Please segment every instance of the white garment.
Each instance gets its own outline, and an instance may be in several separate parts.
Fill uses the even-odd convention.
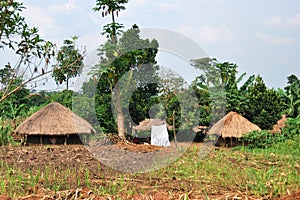
[[[165,146],[170,146],[169,138],[167,129],[166,124],[162,124],[164,125],[155,126],[151,126],[151,145],[162,146],[167,147]]]

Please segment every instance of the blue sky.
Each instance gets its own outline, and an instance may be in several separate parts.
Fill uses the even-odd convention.
[[[132,24],[136,24],[141,28],[157,28],[175,31],[193,40],[205,50],[209,56],[217,58],[219,62],[230,62],[235,63],[239,66],[238,71],[247,73],[247,75],[260,74],[268,86],[276,88],[286,86],[286,76],[294,74],[300,77],[299,63],[300,41],[300,0],[266,0],[262,1],[256,0],[249,1],[237,0],[152,0],[129,0],[126,10],[119,15],[118,21],[124,24],[126,28],[130,28]],[[27,8],[24,13],[28,23],[38,27],[43,37],[60,45],[64,39],[74,35],[79,35],[78,45],[87,46],[89,53],[105,40],[100,35],[103,25],[107,23],[109,19],[103,19],[100,14],[92,11],[96,1],[68,0],[24,0],[24,4]]]

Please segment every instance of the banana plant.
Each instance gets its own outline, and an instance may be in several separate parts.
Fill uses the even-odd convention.
[[[285,91],[281,89],[278,89],[278,91],[284,103],[286,109],[285,109],[283,114],[287,114],[286,115],[294,118],[300,115],[300,90],[299,85],[295,82],[285,89],[288,89]]]

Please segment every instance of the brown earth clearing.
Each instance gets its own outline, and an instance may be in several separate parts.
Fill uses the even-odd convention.
[[[0,147],[0,195],[0,200],[9,199],[39,200],[44,199],[52,200],[57,199],[147,199],[163,200],[168,199],[236,199],[280,199],[284,200],[291,199],[299,199],[299,178],[288,178],[288,173],[292,173],[299,177],[300,169],[297,164],[283,166],[286,171],[273,172],[272,177],[256,181],[250,173],[252,169],[261,170],[263,175],[275,166],[282,166],[285,162],[275,155],[270,155],[267,159],[245,152],[240,152],[229,149],[217,148],[198,143],[188,144],[183,144],[178,148],[173,147],[165,148],[148,145],[139,145],[128,143],[120,142],[116,144],[86,146],[76,145],[20,146],[6,146]],[[165,160],[162,165],[158,164],[160,160]],[[262,187],[256,188],[261,182],[263,183]],[[155,160],[157,165],[154,165]]]

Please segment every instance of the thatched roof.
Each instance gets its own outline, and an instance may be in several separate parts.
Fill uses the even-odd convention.
[[[285,124],[287,120],[286,115],[283,115],[281,119],[277,121],[277,124],[273,125],[273,129],[269,132],[274,133],[281,133],[281,130],[286,127],[286,124]]]
[[[193,128],[193,130],[195,133],[202,132],[206,133],[208,128],[207,126],[197,126]]]
[[[150,130],[152,125],[154,126],[158,126],[164,124],[166,124],[166,122],[162,120],[158,119],[145,119],[136,126],[133,126],[133,130],[138,131],[145,131]],[[172,127],[171,126],[167,124],[167,128],[170,130],[172,130]]]
[[[94,134],[95,132],[94,127],[85,120],[74,113],[68,108],[58,103],[54,102],[44,107],[32,115],[19,125],[15,131],[17,134],[32,135],[61,135],[82,134]]]
[[[214,124],[208,132],[208,134],[216,134],[222,136],[223,138],[230,137],[240,138],[242,135],[255,130],[261,130],[258,126],[252,123],[242,116],[235,112],[230,112],[220,120],[215,124]]]

